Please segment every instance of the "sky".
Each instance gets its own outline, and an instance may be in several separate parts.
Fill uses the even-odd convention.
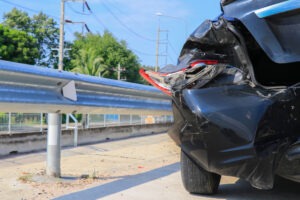
[[[159,64],[159,68],[167,64],[176,64],[179,53],[188,35],[192,33],[205,19],[213,19],[221,13],[220,8],[220,0],[86,0],[92,11],[91,14],[85,7],[84,12],[82,1],[78,0],[70,0],[65,3],[65,18],[74,22],[85,22],[93,34],[94,33],[103,34],[104,30],[108,30],[114,35],[117,40],[125,40],[129,48],[138,56],[141,65],[156,66],[156,44],[158,29],[160,26]],[[29,15],[33,15],[40,11],[55,19],[59,24],[60,10],[60,0],[0,0],[0,22],[3,21],[3,15],[15,7],[21,10],[26,11]],[[65,24],[65,40],[70,41],[74,40],[74,33],[83,31],[81,24]],[[159,17],[157,13],[161,14]]]

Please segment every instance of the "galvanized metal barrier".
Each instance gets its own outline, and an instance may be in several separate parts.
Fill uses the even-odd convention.
[[[104,113],[108,114],[111,113],[138,114],[157,114],[166,115],[171,114],[171,110],[170,99],[158,90],[149,86],[108,79],[84,75],[41,67],[34,66],[5,61],[0,60],[0,112],[24,112],[31,113],[36,112],[59,113],[95,113],[99,114]]]
[[[84,114],[95,113],[99,114],[103,113],[107,114],[111,113],[128,114],[157,114],[166,115],[171,113],[171,108],[170,99],[153,87],[137,84],[96,77],[89,76],[46,68],[4,61],[0,61],[0,112],[22,112],[26,113],[41,112],[48,112],[47,157],[47,165],[46,169],[47,175],[58,177],[60,176],[60,160],[61,115],[57,113],[80,113]],[[75,145],[77,142],[77,137],[75,132]]]

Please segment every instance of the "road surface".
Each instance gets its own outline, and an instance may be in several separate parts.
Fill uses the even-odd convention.
[[[300,184],[281,179],[277,179],[276,184],[274,189],[270,191],[263,191],[252,188],[247,182],[231,177],[222,177],[222,179],[218,194],[213,196],[192,195],[185,191],[181,182],[179,156],[180,150],[169,138],[166,134],[161,134],[143,137],[133,138],[124,140],[112,141],[96,144],[83,146],[63,150],[62,155],[62,178],[58,179],[50,178],[45,175],[45,152],[20,155],[16,155],[0,159],[0,194],[1,200],[12,199],[20,199],[27,200],[32,199],[83,200],[95,199],[116,200],[124,199],[127,200],[151,200],[155,199],[172,200],[180,199],[178,200],[229,199],[249,200],[254,199],[263,200],[300,199]]]

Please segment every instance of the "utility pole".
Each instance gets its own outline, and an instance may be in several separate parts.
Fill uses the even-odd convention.
[[[160,38],[160,31],[161,33],[160,29],[160,25],[159,23],[157,33],[156,48],[156,61],[155,72],[157,72],[159,67],[159,52]]]
[[[61,145],[60,141],[61,137],[61,114],[57,113],[48,113],[48,122],[47,143],[47,167],[46,171],[47,175],[56,177],[60,177],[61,175],[60,163],[61,157]],[[65,0],[61,0],[61,4],[60,29],[59,52],[59,55],[58,70],[62,71],[63,69],[64,46],[64,24]]]
[[[115,71],[117,71],[117,80],[127,80],[125,79],[121,79],[121,72],[123,72],[127,70],[125,68],[121,68],[121,67],[120,63],[119,63],[117,68],[112,69]]]
[[[166,44],[166,55],[168,52],[167,53],[168,49],[168,30],[161,30],[160,25],[160,18],[161,14],[159,13],[155,14],[158,16],[158,27],[157,32],[156,47],[156,62],[155,71],[157,72],[159,69],[159,58],[161,55],[159,51],[160,51],[160,46],[161,42],[160,35],[161,32],[165,32],[167,33]]]
[[[48,113],[48,121],[47,144],[47,162],[46,171],[47,175],[56,177],[60,177],[61,175],[60,163],[61,157],[61,142],[60,144],[61,137],[61,115],[58,111],[57,113]],[[90,9],[88,5],[85,0],[61,0],[60,5],[61,12],[60,19],[60,33],[59,42],[58,55],[59,59],[58,64],[58,69],[59,71],[63,71],[63,60],[65,52],[65,50],[69,50],[68,49],[64,49],[64,30],[65,18],[64,13],[65,15],[65,2],[67,1],[78,2],[83,2],[87,7],[90,11]],[[89,30],[86,24],[84,23],[85,27],[89,32]],[[56,50],[58,49],[53,49]]]
[[[155,71],[157,72],[159,69],[159,57],[162,56],[166,56],[166,63],[167,65],[168,49],[168,30],[164,30],[160,29],[160,25],[158,28],[157,34],[156,49],[156,62]],[[162,54],[158,51],[160,51],[160,45],[162,44],[166,45],[166,50],[165,54]],[[161,39],[160,34],[163,32],[167,33],[166,34],[166,40],[165,42],[161,42]]]
[[[168,63],[168,49],[169,41],[168,36],[169,38],[168,33],[168,31],[166,31],[166,50],[165,55],[166,53],[165,60],[165,65],[169,64]]]
[[[122,79],[121,78],[121,71],[120,62],[118,65],[118,71],[117,69],[118,75],[118,80]]]

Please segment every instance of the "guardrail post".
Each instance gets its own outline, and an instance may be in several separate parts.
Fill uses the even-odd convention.
[[[103,122],[103,126],[106,127],[106,114],[103,114],[104,118]]]
[[[132,114],[130,114],[130,125],[132,125]]]
[[[86,128],[89,128],[90,126],[90,114],[87,114],[87,121]]]
[[[66,114],[66,128],[68,131],[69,127],[69,114]]]
[[[68,124],[69,122],[69,117],[74,121],[75,125],[74,127],[69,127],[68,125],[68,128],[74,128],[74,147],[77,147],[78,145],[78,121],[75,116],[71,114],[67,114]]]
[[[43,113],[40,113],[40,132],[44,131],[43,130]]]
[[[61,132],[61,114],[52,113],[48,113],[48,123],[47,144],[47,169],[46,171],[47,175],[56,177],[60,177],[60,165],[61,151],[60,153],[61,148],[60,144]]]
[[[76,120],[74,130],[74,147],[77,147],[78,145],[78,125]]]
[[[9,112],[8,117],[9,117],[8,122],[8,132],[11,133],[11,112]]]

